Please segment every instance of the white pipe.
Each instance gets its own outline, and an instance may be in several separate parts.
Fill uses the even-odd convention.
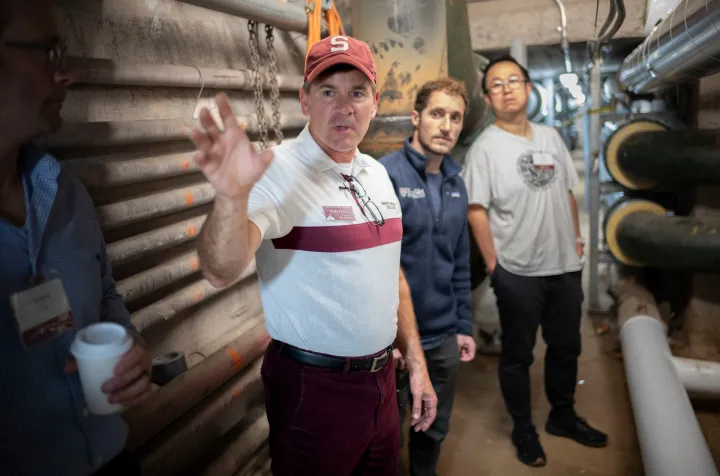
[[[627,380],[646,476],[718,476],[718,472],[699,425],[687,393],[671,359],[671,353],[667,343],[665,327],[659,320],[649,316],[641,315],[630,318],[620,330]]]
[[[671,360],[677,371],[682,382],[689,393],[701,396],[709,396],[720,397],[720,362],[714,362],[675,357],[672,357]]]

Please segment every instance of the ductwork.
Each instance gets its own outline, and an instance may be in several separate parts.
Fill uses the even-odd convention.
[[[705,76],[720,71],[720,0],[682,0],[678,6],[658,25],[642,44],[626,58],[618,75],[618,81],[623,90],[638,94],[651,93],[684,81]]]

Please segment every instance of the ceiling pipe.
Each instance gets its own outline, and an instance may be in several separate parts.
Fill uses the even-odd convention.
[[[624,91],[640,94],[652,93],[682,82],[703,77],[720,71],[720,0],[683,0],[624,61],[618,76],[618,83]]]
[[[282,30],[308,34],[308,18],[305,8],[285,2],[262,0],[182,0],[182,1],[202,7],[276,27]],[[323,19],[323,32],[326,32],[326,23]],[[316,4],[321,3],[317,0]]]
[[[626,12],[625,5],[623,0],[612,0],[612,4],[611,11],[615,16],[615,20],[611,27],[604,36],[600,39],[600,43],[603,44],[607,43],[613,38],[624,22],[626,17]]]
[[[610,0],[610,7],[607,18],[602,26],[600,31],[598,34],[599,42],[603,41],[610,26],[614,24],[616,20],[617,15],[616,0]]]
[[[565,67],[566,73],[572,73],[572,66],[569,49],[569,43],[567,33],[567,18],[565,6],[561,0],[555,0],[557,4],[560,11],[561,19],[560,31],[561,33],[561,46],[564,56]]]

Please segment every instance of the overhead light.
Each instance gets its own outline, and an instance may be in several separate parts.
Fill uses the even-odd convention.
[[[577,74],[573,73],[564,73],[559,75],[559,79],[564,88],[570,88],[577,85],[579,81]]]

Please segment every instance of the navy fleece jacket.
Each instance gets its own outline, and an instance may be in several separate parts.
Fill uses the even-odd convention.
[[[461,334],[472,335],[470,296],[470,282],[469,241],[467,220],[468,200],[466,188],[460,175],[461,167],[447,155],[440,166],[443,177],[441,193],[441,207],[438,220],[434,218],[426,181],[426,157],[414,150],[407,139],[404,147],[380,160],[387,170],[402,208],[403,233],[401,257],[401,263],[411,290],[413,303],[423,347],[428,349],[440,344],[449,335]]]

